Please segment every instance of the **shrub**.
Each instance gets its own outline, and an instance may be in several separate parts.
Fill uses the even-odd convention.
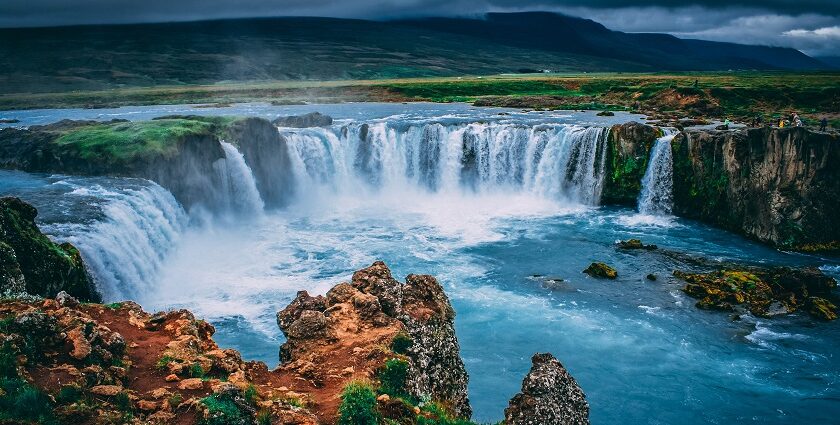
[[[408,362],[404,360],[395,358],[387,360],[385,364],[379,371],[378,376],[380,383],[380,392],[386,394],[393,396],[401,396],[406,394],[405,387],[405,383],[408,371]]]
[[[196,363],[195,363],[190,366],[189,371],[189,376],[193,378],[203,378],[205,374],[205,372],[200,364]]]
[[[413,341],[410,336],[403,332],[401,332],[394,336],[391,345],[391,349],[394,353],[399,354],[405,354],[408,350],[413,344]]]
[[[56,401],[60,404],[70,404],[74,403],[80,399],[82,395],[82,390],[78,386],[74,385],[66,385],[61,387],[57,396]]]
[[[239,408],[234,401],[223,395],[215,394],[200,400],[207,408],[207,413],[204,417],[199,419],[198,423],[202,425],[228,425],[247,424],[251,423],[251,418],[244,414]]]
[[[127,412],[132,410],[132,406],[131,401],[127,393],[121,392],[114,396],[113,400],[112,400],[114,404],[120,411]]]
[[[247,402],[252,405],[256,404],[256,402],[258,397],[258,393],[254,385],[252,384],[251,384],[245,389],[244,393],[244,397]]]
[[[376,425],[380,417],[376,409],[376,394],[369,383],[358,381],[353,381],[346,385],[341,394],[342,402],[339,408],[339,416],[338,425]]]

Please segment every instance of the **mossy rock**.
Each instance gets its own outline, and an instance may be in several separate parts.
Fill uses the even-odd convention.
[[[616,279],[618,275],[617,271],[604,263],[600,262],[594,262],[586,269],[582,272],[594,277],[599,278]]]
[[[5,293],[19,292],[22,288],[29,294],[47,297],[54,297],[63,290],[82,301],[100,301],[100,297],[84,265],[79,251],[70,243],[57,244],[52,241],[39,230],[35,222],[37,211],[34,207],[17,198],[7,197],[0,199],[0,269],[1,283],[0,292]]]
[[[824,320],[835,320],[838,318],[837,311],[837,307],[832,303],[824,298],[816,297],[811,297],[807,300],[809,305],[808,312],[815,317]]]

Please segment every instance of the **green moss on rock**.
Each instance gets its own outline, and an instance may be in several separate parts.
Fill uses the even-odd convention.
[[[616,270],[604,263],[600,262],[594,262],[586,269],[583,272],[593,277],[611,279],[616,279],[618,274]]]
[[[38,229],[35,222],[37,211],[34,207],[17,198],[7,197],[0,199],[0,276],[0,293],[15,293],[23,289],[29,294],[54,297],[61,291],[65,291],[77,298],[87,301],[99,301],[101,297],[96,293],[94,284],[86,271],[79,252],[73,245],[66,243],[59,245],[53,242]]]
[[[641,182],[646,171],[651,149],[655,141],[662,133],[660,129],[648,125],[632,122],[612,127],[610,132],[607,153],[607,170],[606,179],[602,195],[602,202],[610,204],[635,205],[641,191]]]

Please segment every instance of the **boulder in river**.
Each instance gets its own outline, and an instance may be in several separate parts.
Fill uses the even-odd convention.
[[[696,305],[698,308],[723,311],[749,312],[756,316],[763,317],[795,312],[803,308],[814,317],[825,320],[833,320],[837,318],[837,308],[832,301],[834,297],[831,291],[838,285],[834,279],[813,268],[795,269],[784,267],[766,269],[751,268],[724,270],[697,274],[675,271],[673,275],[688,282],[682,290],[688,295],[699,300]]]
[[[318,112],[313,112],[302,115],[294,116],[279,117],[273,121],[273,124],[279,127],[301,128],[320,127],[327,127],[333,124],[333,118],[327,115],[324,115]]]
[[[654,250],[658,249],[656,245],[649,245],[643,244],[641,240],[637,239],[630,239],[626,241],[619,241],[618,244],[619,248],[624,249],[633,249]]]
[[[594,262],[587,268],[583,272],[593,277],[600,278],[612,279],[616,279],[618,274],[616,270],[604,263],[600,262]]]

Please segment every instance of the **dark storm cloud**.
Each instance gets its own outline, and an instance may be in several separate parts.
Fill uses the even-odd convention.
[[[104,23],[152,22],[264,16],[325,16],[379,19],[413,16],[434,16],[477,15],[490,11],[550,10],[593,19],[613,29],[634,32],[665,32],[684,37],[795,47],[810,53],[840,55],[840,0],[636,0],[632,1],[608,0],[282,0],[0,0],[0,27]]]

